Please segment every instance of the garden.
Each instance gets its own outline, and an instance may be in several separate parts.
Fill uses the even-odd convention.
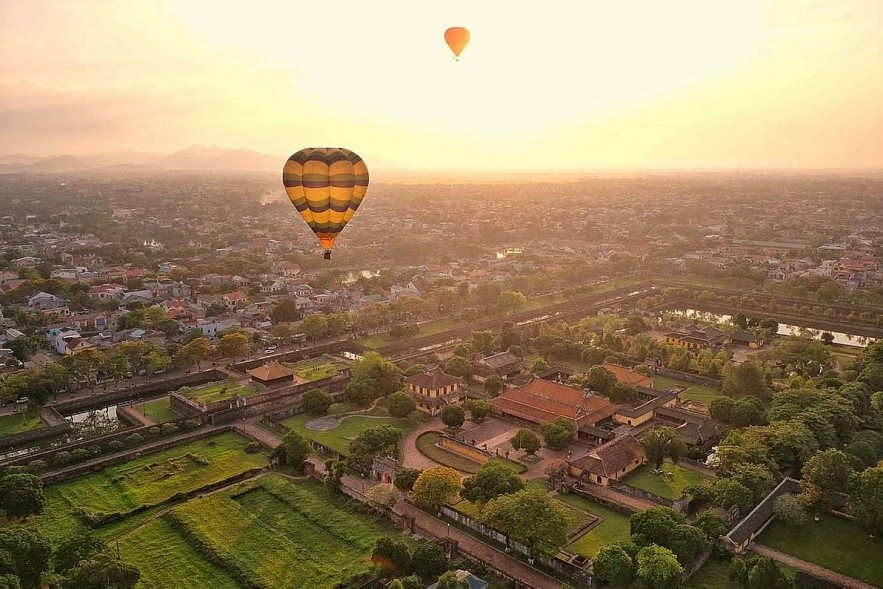
[[[630,533],[629,516],[609,508],[589,499],[573,494],[563,494],[556,497],[563,503],[597,518],[603,518],[602,522],[577,539],[565,548],[570,551],[591,558],[595,556],[601,548],[613,542],[630,540]]]
[[[673,500],[680,498],[683,490],[690,485],[714,482],[714,477],[667,462],[662,465],[663,474],[654,474],[652,465],[646,464],[640,466],[624,478],[622,482],[626,485],[652,493],[661,497]]]
[[[308,382],[324,379],[340,372],[346,365],[327,356],[304,361],[295,364],[289,363],[283,363],[283,365],[295,371],[296,375],[300,378]]]
[[[205,404],[208,404],[223,400],[230,399],[236,396],[243,397],[250,397],[258,393],[259,390],[257,386],[249,385],[242,385],[236,382],[224,381],[193,388],[183,387],[177,391],[189,399]]]
[[[336,428],[324,431],[316,431],[307,429],[306,424],[317,416],[306,414],[299,414],[281,421],[282,425],[297,432],[306,437],[322,444],[344,455],[349,455],[349,445],[360,433],[368,428],[389,425],[401,429],[405,436],[417,426],[416,422],[408,419],[400,419],[389,417],[385,409],[378,407],[365,415],[356,415],[345,417]]]
[[[450,467],[465,473],[474,474],[482,467],[482,463],[447,450],[436,445],[438,438],[438,432],[425,432],[418,437],[416,441],[417,449],[423,454],[437,463]],[[491,460],[505,463],[519,473],[525,472],[528,467],[518,462],[512,461],[502,457],[498,457]]]
[[[666,390],[670,388],[684,389],[678,395],[682,401],[691,400],[707,404],[711,402],[716,397],[721,395],[721,392],[715,388],[661,376],[653,376],[654,388],[658,390]]]
[[[33,415],[23,412],[13,414],[0,417],[0,437],[25,432],[47,426],[39,414]]]
[[[162,423],[183,417],[173,411],[170,405],[170,401],[168,395],[164,397],[136,405],[135,410],[147,417],[156,423]]]

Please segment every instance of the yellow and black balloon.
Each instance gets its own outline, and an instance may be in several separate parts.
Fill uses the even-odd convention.
[[[367,191],[369,176],[366,164],[356,153],[344,148],[327,148],[306,148],[295,153],[286,161],[283,171],[283,182],[286,192],[292,203],[325,249],[324,259],[330,259],[334,241],[356,212]]]

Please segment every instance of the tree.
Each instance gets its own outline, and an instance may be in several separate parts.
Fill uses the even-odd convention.
[[[585,375],[582,381],[583,386],[602,395],[609,396],[617,383],[616,376],[611,372],[602,366],[598,365],[591,367]]]
[[[191,365],[195,364],[199,368],[201,362],[211,357],[213,350],[211,343],[204,337],[197,337],[188,343],[182,346],[178,351],[177,357],[179,361],[186,365]]]
[[[365,407],[373,400],[381,396],[377,384],[373,379],[360,378],[352,377],[344,388],[345,398],[349,401]]]
[[[417,410],[417,405],[413,398],[408,394],[402,391],[391,394],[387,401],[388,412],[393,417],[401,419],[405,418],[413,412]]]
[[[312,415],[322,415],[326,414],[333,401],[329,394],[324,389],[310,389],[304,393],[302,400],[302,407],[305,412]]]
[[[373,381],[378,391],[378,396],[386,396],[401,389],[403,385],[402,371],[393,363],[386,359],[376,352],[371,351],[365,353],[362,359],[355,362],[352,367],[353,379]]]
[[[0,574],[0,589],[20,589],[21,587],[18,577],[12,574]]]
[[[506,494],[514,493],[524,489],[524,482],[513,469],[504,463],[491,461],[484,464],[474,476],[468,478],[463,481],[463,497],[468,500],[480,506],[497,497]]]
[[[838,492],[846,492],[850,478],[854,472],[847,456],[839,450],[830,449],[816,454],[805,463],[803,469],[803,491],[800,498],[804,504],[826,510],[832,508],[835,504],[835,497]]]
[[[485,356],[490,355],[493,351],[496,345],[496,341],[492,331],[472,331],[471,349]]]
[[[545,370],[548,369],[548,365],[545,359],[538,357],[532,361],[530,370],[534,375]]]
[[[136,567],[122,562],[105,553],[101,553],[88,560],[81,561],[69,571],[60,585],[60,589],[133,589],[140,578],[140,572]]]
[[[469,584],[464,580],[459,579],[454,571],[448,571],[439,576],[436,587],[439,589],[469,589]]]
[[[744,558],[733,559],[730,569],[730,578],[745,589],[789,589],[792,585],[791,581],[781,571],[773,559],[762,556],[752,555]]]
[[[99,553],[104,549],[104,542],[94,535],[92,532],[82,534],[77,534],[63,541],[56,549],[53,556],[56,573],[63,574],[73,567],[82,560],[86,560]]]
[[[666,458],[670,458],[675,464],[679,461],[680,457],[686,453],[687,449],[685,444],[674,429],[669,427],[655,427],[648,431],[641,439],[648,460],[654,465],[656,469],[660,468]]]
[[[630,582],[634,575],[634,564],[631,557],[626,552],[623,548],[615,544],[609,544],[601,549],[592,561],[592,568],[594,575],[607,584],[614,586],[623,586]]]
[[[453,376],[464,378],[469,378],[472,373],[472,367],[471,363],[468,359],[458,356],[454,356],[447,361],[444,368],[444,372]]]
[[[315,340],[324,337],[328,331],[328,319],[323,313],[313,313],[306,316],[302,322],[300,327],[303,333],[311,340]]]
[[[638,581],[645,587],[649,589],[673,589],[679,586],[684,570],[672,551],[660,546],[652,545],[643,547],[638,553],[636,575]]]
[[[754,362],[749,360],[733,367],[731,371],[724,377],[722,390],[723,394],[733,398],[738,398],[751,395],[763,399],[768,399],[770,395],[765,383],[763,370],[761,366]]]
[[[728,527],[725,520],[720,516],[710,511],[704,511],[695,517],[692,525],[701,531],[707,539],[714,540],[727,533]]]
[[[731,321],[734,326],[738,327],[743,330],[748,329],[748,322],[745,314],[740,312],[733,316]]]
[[[226,334],[218,340],[217,349],[219,355],[226,358],[242,356],[247,356],[250,351],[250,343],[248,334],[241,332]]]
[[[354,439],[350,443],[349,448],[352,459],[366,466],[370,466],[376,456],[397,456],[399,445],[403,437],[402,429],[389,425],[382,425],[365,429]]]
[[[634,514],[629,519],[631,539],[639,546],[654,544],[661,546],[667,546],[671,543],[673,529],[682,523],[682,517],[668,507],[654,507]]]
[[[533,455],[541,448],[541,442],[534,432],[528,429],[521,429],[511,438],[510,442],[514,450],[518,451],[523,450],[529,455]]]
[[[789,526],[796,527],[803,526],[807,521],[807,514],[797,495],[789,493],[785,493],[776,498],[773,505],[773,511],[776,516]]]
[[[284,437],[282,441],[281,447],[286,463],[298,471],[302,471],[306,459],[311,453],[311,446],[306,438],[295,430],[290,430]]]
[[[681,524],[673,528],[669,543],[666,547],[673,551],[681,564],[687,564],[694,561],[699,554],[705,550],[708,544],[705,535],[702,530],[691,525]]]
[[[449,565],[448,559],[442,547],[438,544],[433,542],[424,541],[419,543],[412,554],[411,563],[411,570],[424,577],[436,577],[445,571]]]
[[[440,415],[442,422],[448,427],[452,429],[457,429],[461,427],[465,420],[465,413],[462,407],[455,405],[448,405],[441,410]]]
[[[413,488],[414,485],[422,470],[420,469],[404,467],[397,471],[394,480],[395,487],[404,492],[410,492]]]
[[[412,498],[419,504],[427,506],[440,506],[453,500],[462,489],[460,475],[453,469],[442,466],[438,466],[422,471],[415,482],[412,491]]]
[[[466,402],[465,407],[469,410],[471,419],[476,422],[480,422],[493,412],[494,406],[489,402],[478,399],[471,399]]]
[[[0,574],[9,574],[17,576],[23,589],[30,589],[38,586],[43,573],[47,570],[51,553],[51,547],[49,541],[37,531],[19,526],[9,526],[0,529]]]
[[[562,505],[542,491],[526,489],[515,493],[502,495],[485,504],[481,519],[486,524],[509,535],[510,539],[527,547],[531,552],[549,555],[557,553],[567,542],[567,517]]]
[[[559,417],[554,420],[541,426],[541,430],[546,446],[554,450],[560,450],[567,446],[574,438],[575,434],[573,423],[565,418]]]
[[[754,493],[748,488],[734,479],[722,478],[715,482],[712,488],[713,500],[713,504],[726,510],[736,505],[742,514],[747,514],[754,503]]]
[[[386,536],[382,536],[376,540],[372,555],[372,562],[396,574],[401,574],[411,570],[411,555],[407,544],[402,540],[393,538]]]
[[[484,384],[484,389],[487,394],[491,397],[496,397],[502,390],[504,386],[503,380],[497,375],[492,375],[485,379]]]
[[[282,323],[293,322],[301,319],[302,315],[298,308],[295,300],[291,298],[284,298],[276,305],[270,313],[270,318],[274,324]]]
[[[829,332],[823,332],[820,337],[821,341],[827,346],[831,346],[835,340],[835,336]]]
[[[369,504],[375,508],[383,510],[393,507],[398,500],[400,495],[399,491],[393,484],[387,483],[381,483],[371,487],[365,494]]]
[[[866,469],[856,476],[850,500],[850,510],[855,516],[859,524],[871,534],[878,536],[883,535],[883,464],[876,467]]]
[[[522,293],[515,291],[506,291],[501,292],[497,300],[497,307],[504,316],[518,311],[523,308],[526,303],[527,299]]]
[[[30,515],[42,513],[45,500],[42,481],[35,475],[23,473],[11,473],[0,478],[0,506],[10,518],[26,517]]]

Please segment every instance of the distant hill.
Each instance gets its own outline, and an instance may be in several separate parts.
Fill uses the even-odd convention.
[[[169,155],[134,151],[123,151],[81,156],[37,157],[24,154],[0,155],[0,174],[41,174],[86,172],[107,173],[136,173],[166,171],[266,172],[279,172],[286,158],[276,157],[249,150],[227,149],[218,147],[192,146]]]

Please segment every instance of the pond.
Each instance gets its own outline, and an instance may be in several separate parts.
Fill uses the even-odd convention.
[[[777,334],[787,336],[795,335],[820,339],[821,334],[827,331],[833,335],[835,344],[857,347],[865,347],[874,341],[874,338],[830,330],[811,328],[779,323]],[[699,311],[692,309],[685,310],[667,310],[666,312],[671,314],[695,318],[719,323],[731,321],[731,315]]]

